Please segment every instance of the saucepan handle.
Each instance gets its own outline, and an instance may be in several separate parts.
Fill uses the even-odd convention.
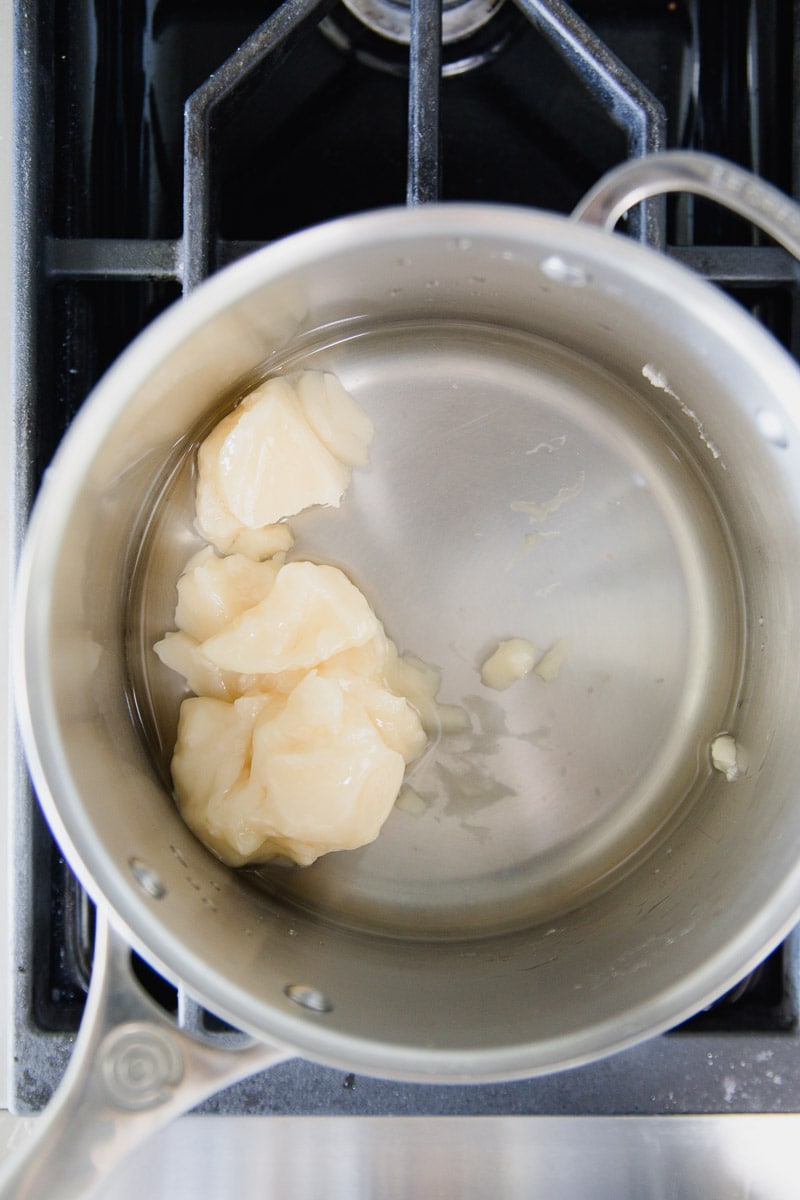
[[[576,220],[601,226],[611,231],[626,211],[643,200],[668,192],[690,192],[716,201],[758,226],[796,257],[800,259],[800,206],[780,190],[749,172],[723,159],[698,152],[668,151],[628,162],[604,175],[576,207],[572,215]]]
[[[286,1052],[253,1040],[238,1049],[221,1049],[205,1044],[179,1030],[169,1016],[144,992],[132,973],[130,949],[98,910],[93,969],[85,1013],[68,1069],[34,1136],[0,1174],[0,1200],[88,1200],[121,1160],[149,1136],[217,1091],[288,1057]]]

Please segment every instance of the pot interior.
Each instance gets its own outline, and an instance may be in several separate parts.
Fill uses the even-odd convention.
[[[325,856],[310,868],[264,867],[257,874],[266,891],[334,922],[404,937],[465,938],[552,921],[629,872],[712,777],[710,744],[733,720],[743,660],[741,592],[733,547],[691,452],[653,409],[614,375],[550,341],[494,326],[443,321],[341,330],[272,370],[308,366],[335,372],[373,421],[376,430],[370,466],[356,475],[340,509],[314,508],[289,521],[297,539],[288,557],[336,564],[362,588],[399,648],[435,665],[442,673],[440,699],[463,710],[467,732],[441,734],[408,772],[405,790],[377,841],[361,850]],[[129,593],[131,693],[166,788],[183,682],[153,655],[152,645],[173,623],[176,581],[193,547],[195,437],[191,437],[151,513]],[[542,655],[555,646],[562,661],[552,681],[533,674],[500,692],[481,683],[480,666],[502,638],[529,638]]]

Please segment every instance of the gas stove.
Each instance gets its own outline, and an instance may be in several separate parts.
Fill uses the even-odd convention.
[[[207,275],[258,246],[330,217],[393,204],[456,199],[520,204],[567,213],[603,172],[624,159],[664,148],[698,148],[735,160],[796,196],[800,143],[796,78],[800,4],[775,0],[580,0],[570,8],[557,0],[445,0],[442,17],[434,0],[288,0],[272,13],[249,0],[220,5],[191,0],[29,0],[14,17],[16,294],[14,302],[12,428],[13,540],[18,543],[39,481],[74,413],[100,375],[143,326]],[[482,1086],[398,1085],[292,1059],[205,1102],[203,1113],[294,1118],[320,1116],[586,1116],[792,1113],[800,1109],[800,935],[796,932],[731,993],[678,1029],[609,1059],[551,1077]],[[22,761],[14,762],[10,798],[13,957],[9,1061],[12,1110],[31,1114],[44,1108],[63,1073],[81,1017],[91,968],[92,910],[41,819]],[[727,290],[800,358],[800,306],[795,263],[737,219],[699,200],[683,198],[632,214],[627,233],[658,246]],[[225,1041],[236,1034],[138,961],[139,977],[183,1027]]]

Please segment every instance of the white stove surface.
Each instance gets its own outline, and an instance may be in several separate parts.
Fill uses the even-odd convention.
[[[796,1152],[800,1115],[677,1117],[265,1117],[187,1117],[134,1153],[93,1195],[93,1200],[140,1200],[145,1180],[148,1200],[434,1200],[484,1200],[492,1195],[506,1200],[688,1200],[797,1200]],[[9,1139],[7,1125],[0,1119],[0,1158],[11,1143],[23,1144],[35,1122],[19,1118]]]

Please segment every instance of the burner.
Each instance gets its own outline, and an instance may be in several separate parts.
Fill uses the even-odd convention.
[[[342,51],[350,53],[363,65],[400,76],[409,74],[409,47],[411,43],[411,0],[344,0],[336,12],[321,22],[320,29],[330,41]],[[446,77],[465,73],[495,57],[507,44],[513,32],[524,25],[524,17],[515,5],[502,0],[444,0],[442,18],[441,75]]]
[[[411,11],[410,0],[343,0],[347,9],[358,18],[370,29],[382,36],[400,44],[409,45],[411,38]],[[497,11],[503,6],[504,0],[444,0],[442,15],[442,39],[444,46],[472,35],[488,23]]]

